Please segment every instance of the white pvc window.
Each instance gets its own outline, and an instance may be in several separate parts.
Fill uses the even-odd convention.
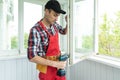
[[[44,6],[46,2],[47,1],[39,0],[7,0],[3,1],[0,1],[0,56],[5,55],[11,55],[26,54],[27,45],[28,41],[28,37],[31,27],[33,27],[35,23],[37,23],[41,18],[42,20],[44,10]],[[59,23],[62,25],[64,25],[64,18],[62,18],[66,16],[60,16],[58,22]],[[65,1],[59,1],[61,5],[65,5]],[[66,12],[68,8],[62,6],[62,10],[64,8],[66,8]],[[63,42],[62,37],[60,41]],[[62,44],[61,46],[63,46]],[[65,48],[67,48],[66,46]],[[61,50],[63,50],[62,48]]]
[[[10,55],[26,53],[27,44],[28,36],[31,26],[32,28],[34,24],[41,19],[42,13],[42,7],[43,3],[42,1],[34,0],[35,1],[31,0],[7,0],[3,1],[0,1],[0,56],[3,55]]]
[[[18,1],[16,0],[4,0],[6,1],[1,1],[0,4],[0,55],[4,54],[6,53],[1,53],[5,51],[8,52],[12,52],[18,50]]]
[[[93,24],[94,20],[93,22],[94,18],[94,0],[75,0],[73,4],[73,29],[72,27],[73,31],[73,48],[72,46],[73,50],[73,61],[75,61],[79,59],[80,59],[81,56],[88,55],[88,54],[93,52],[94,50],[94,43],[93,26],[94,26]]]
[[[98,22],[97,20],[98,24],[98,31],[99,29],[98,34],[98,53],[101,55],[105,55],[115,57],[120,57],[120,4],[119,6],[120,2],[119,0],[98,0],[97,5],[98,3],[97,7],[98,6],[97,10],[98,12],[97,11],[98,15]]]
[[[40,5],[35,4],[27,2],[24,2],[24,47],[26,50],[27,46],[28,37],[31,27],[33,27],[35,23],[37,23],[41,18],[42,20],[42,6]]]

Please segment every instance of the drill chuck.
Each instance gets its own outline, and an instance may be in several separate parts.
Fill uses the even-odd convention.
[[[63,54],[65,55],[61,55],[59,58],[59,61],[66,61],[68,58],[69,57],[68,54]]]

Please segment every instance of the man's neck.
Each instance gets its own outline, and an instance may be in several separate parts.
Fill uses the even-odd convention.
[[[42,23],[46,26],[44,27],[50,28],[50,25],[44,17],[42,21]]]

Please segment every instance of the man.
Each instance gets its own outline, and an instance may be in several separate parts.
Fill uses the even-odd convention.
[[[39,75],[39,79],[42,80],[66,80],[65,76],[61,76],[61,77],[57,75],[57,70],[60,69],[64,69],[66,65],[66,61],[58,61],[58,57],[60,56],[61,52],[60,53],[59,42],[58,33],[65,34],[67,33],[67,23],[66,26],[63,30],[62,27],[63,26],[61,26],[56,22],[60,14],[65,14],[66,12],[62,10],[60,5],[58,1],[56,0],[49,0],[46,4],[45,6],[44,15],[43,19],[42,19],[34,25],[35,26],[31,28],[28,41],[28,59],[32,62],[36,63],[37,64],[37,68],[40,72]],[[65,17],[66,23],[67,21],[67,17]]]

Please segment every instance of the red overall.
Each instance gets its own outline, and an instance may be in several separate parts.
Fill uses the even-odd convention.
[[[60,55],[59,41],[58,38],[58,30],[55,35],[53,35],[47,31],[46,27],[45,27],[41,21],[40,22],[41,27],[45,30],[49,37],[49,44],[46,54],[46,56],[56,56]],[[65,76],[60,77],[58,76],[57,75],[57,68],[49,66],[47,66],[47,72],[45,73],[40,72],[39,75],[39,79],[42,80],[66,80]]]

